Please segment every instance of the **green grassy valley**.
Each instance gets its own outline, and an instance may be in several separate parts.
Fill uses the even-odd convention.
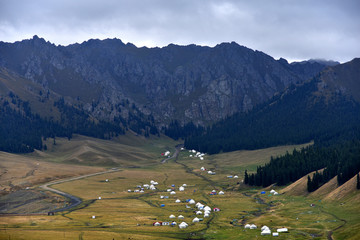
[[[113,140],[102,140],[76,135],[71,140],[56,138],[56,145],[51,144],[52,139],[48,139],[48,151],[20,155],[1,153],[0,163],[3,170],[0,185],[9,192],[21,187],[26,191],[43,192],[39,187],[43,183],[58,179],[65,179],[115,168],[117,171],[52,185],[51,187],[81,198],[82,203],[75,208],[56,213],[49,217],[46,210],[39,214],[31,214],[20,208],[12,210],[13,215],[6,214],[2,207],[0,218],[0,239],[194,239],[254,239],[269,238],[273,236],[261,236],[261,227],[266,224],[274,233],[279,228],[288,228],[288,232],[279,234],[278,239],[359,239],[358,230],[360,222],[358,201],[360,196],[355,187],[355,178],[351,180],[343,186],[351,189],[339,199],[314,193],[300,192],[294,196],[290,191],[294,186],[281,187],[273,186],[267,188],[249,187],[243,184],[244,171],[256,172],[256,166],[269,162],[271,156],[279,156],[311,144],[283,146],[251,151],[239,151],[203,156],[203,160],[187,150],[182,150],[176,158],[169,158],[165,163],[161,163],[165,157],[160,154],[170,150],[171,157],[175,152],[175,146],[181,143],[164,137],[152,137],[148,139],[128,133]],[[212,209],[209,216],[196,215],[197,208],[187,199],[193,199]],[[149,184],[151,180],[157,181],[156,190],[145,189],[142,193],[137,186]],[[177,222],[177,226],[153,226],[155,222],[173,222]],[[33,173],[23,175],[24,171],[15,171],[26,162],[28,171]],[[258,229],[245,229],[245,224],[255,224]],[[189,226],[181,230],[178,226],[182,222],[186,222]],[[31,206],[37,206],[45,203],[33,201]],[[269,194],[271,189],[276,190],[280,195]],[[66,199],[62,199],[57,206],[64,206]],[[192,222],[195,217],[203,220],[198,222]],[[179,187],[185,184],[184,191],[179,191]],[[217,173],[214,175],[208,174],[208,170]],[[55,193],[45,192],[54,198]],[[176,194],[171,194],[168,189],[174,190]],[[219,212],[214,212],[214,208],[220,208]],[[13,176],[6,179],[8,172]],[[217,194],[210,194],[214,189]],[[218,195],[221,190],[225,195]],[[178,219],[181,214],[185,219]],[[12,159],[17,161],[10,165]],[[174,215],[174,219],[168,217]]]

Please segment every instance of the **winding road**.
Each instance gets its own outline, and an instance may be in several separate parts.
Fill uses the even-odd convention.
[[[71,204],[63,208],[57,209],[52,212],[59,212],[67,210],[77,206],[81,204],[82,200],[79,198],[70,194],[50,187],[52,185],[68,182],[85,178],[103,174],[115,172],[120,171],[120,169],[112,169],[106,171],[89,174],[71,178],[67,179],[64,179],[52,182],[47,183],[40,186],[40,188],[41,188],[47,191],[50,191],[70,199]]]

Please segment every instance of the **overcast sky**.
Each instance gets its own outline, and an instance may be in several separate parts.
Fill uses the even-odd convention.
[[[161,47],[172,43],[184,45],[193,44],[213,46],[222,42],[229,42],[234,41],[241,45],[264,52],[277,59],[283,57],[290,61],[314,58],[332,59],[344,62],[360,56],[360,0],[354,0],[205,0],[29,0],[0,0],[0,41],[12,42],[31,38],[34,34],[56,44],[67,45],[76,42],[80,43],[91,38],[119,38],[125,43],[130,42],[139,47],[143,46],[152,47],[157,46]]]

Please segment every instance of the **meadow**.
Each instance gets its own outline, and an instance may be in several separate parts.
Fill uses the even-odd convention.
[[[268,194],[270,189],[250,188],[242,184],[245,168],[250,172],[256,170],[256,165],[265,164],[273,156],[284,154],[305,145],[287,146],[251,151],[241,151],[205,156],[203,161],[191,155],[188,150],[181,151],[178,157],[161,164],[161,153],[168,151],[175,152],[175,145],[180,143],[164,138],[152,138],[147,140],[134,136],[128,136],[112,141],[105,141],[78,136],[72,140],[58,139],[57,144],[50,147],[48,151],[18,156],[20,158],[53,167],[50,172],[63,165],[73,170],[66,173],[67,177],[96,172],[115,167],[121,169],[118,171],[53,185],[51,187],[76,196],[82,199],[83,203],[75,208],[49,216],[45,214],[35,215],[25,214],[11,215],[0,214],[0,239],[257,239],[273,237],[260,235],[261,226],[266,225],[273,231],[282,227],[288,228],[289,232],[280,234],[277,239],[360,239],[356,229],[360,229],[359,204],[353,204],[353,197],[339,201],[325,201],[315,196],[295,196],[284,193],[277,195]],[[219,212],[212,211],[209,217],[195,214],[195,206],[185,201],[191,199],[214,208],[220,208]],[[188,222],[188,228],[181,229],[177,226],[152,226],[156,222],[173,222]],[[151,180],[157,181],[156,190],[144,189],[144,192],[134,192],[140,185],[149,184]],[[247,223],[257,225],[258,229],[244,229]],[[215,176],[202,171],[201,167],[215,171]],[[30,187],[36,192],[39,181],[34,181]],[[214,189],[217,193],[224,190],[224,195],[210,194]],[[191,223],[195,217],[202,218],[199,223]],[[177,190],[185,183],[185,191]],[[176,194],[172,195],[167,189],[174,189]],[[275,190],[280,192],[282,188],[274,186]],[[169,219],[169,215],[175,215],[176,219]],[[45,181],[46,177],[42,176],[40,183]],[[180,199],[181,203],[176,203],[175,199]],[[180,214],[185,219],[177,219]],[[235,175],[239,178],[228,178]],[[18,155],[10,155],[14,158]]]

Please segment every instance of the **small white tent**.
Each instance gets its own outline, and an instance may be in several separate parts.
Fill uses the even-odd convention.
[[[180,203],[181,201],[182,200],[178,199],[174,202],[176,203]]]
[[[246,224],[244,228],[246,229],[250,229],[251,224],[250,226],[250,224]]]
[[[179,189],[179,191],[184,191],[185,188],[182,186],[180,186]]]
[[[183,215],[179,215],[178,218],[179,219],[184,219],[184,216]]]
[[[195,200],[191,199],[189,202],[189,204],[195,204]]]
[[[198,211],[197,210],[196,215],[201,215],[202,213],[202,211]]]
[[[221,191],[217,194],[222,195],[224,195],[224,193],[225,192]]]
[[[170,215],[169,217],[170,219],[175,218],[175,215]]]
[[[171,195],[175,195],[177,193],[175,191],[171,191],[170,193]]]

